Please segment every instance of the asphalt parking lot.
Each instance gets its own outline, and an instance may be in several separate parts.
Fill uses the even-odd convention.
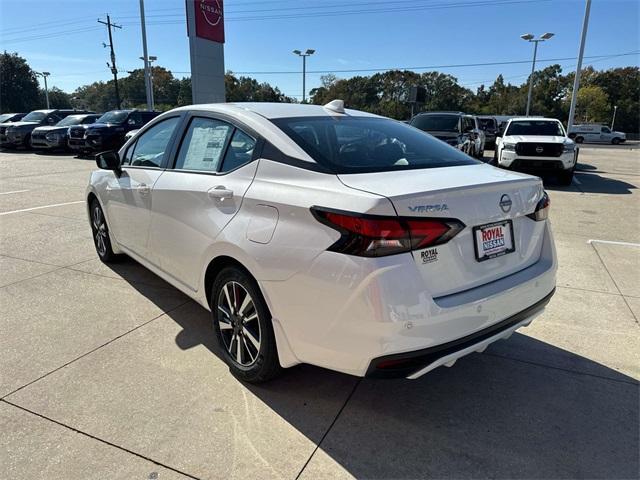
[[[30,152],[0,152],[0,461],[5,479],[89,479],[376,478],[637,478],[639,471],[640,283],[640,152],[638,143],[612,147],[581,146],[579,169],[570,188],[547,182],[552,201],[551,215],[559,257],[558,290],[544,314],[509,339],[463,359],[451,368],[440,368],[417,380],[363,380],[309,366],[294,367],[278,380],[259,386],[245,385],[231,376],[217,354],[207,312],[169,285],[131,260],[108,268],[96,257],[82,199],[93,161],[61,154],[43,155]]]

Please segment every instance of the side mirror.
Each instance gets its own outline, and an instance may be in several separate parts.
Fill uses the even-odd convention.
[[[106,170],[111,170],[115,172],[120,172],[120,159],[118,153],[115,151],[106,151],[100,153],[96,155],[96,163],[98,168]]]

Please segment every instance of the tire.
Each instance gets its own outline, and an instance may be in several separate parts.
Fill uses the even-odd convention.
[[[570,186],[572,182],[574,174],[574,168],[570,169],[571,170],[561,172],[558,176],[558,180],[560,185],[565,186]]]
[[[619,138],[613,138],[611,142],[614,145],[619,145],[621,143]]]
[[[90,206],[90,220],[94,244],[97,253],[100,259],[103,263],[116,263],[123,257],[114,253],[110,241],[109,232],[105,216],[99,203],[96,199],[92,199]]]
[[[575,138],[575,142],[579,144],[583,143],[584,139],[584,138],[580,136],[576,136]]]
[[[223,269],[213,282],[211,294],[211,307],[213,324],[217,340],[224,359],[233,375],[247,383],[260,383],[273,379],[283,371],[280,366],[270,312],[255,280],[241,268],[232,266]]]

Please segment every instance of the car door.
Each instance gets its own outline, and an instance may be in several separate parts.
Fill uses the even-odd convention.
[[[599,141],[605,143],[611,143],[612,137],[613,137],[611,131],[611,130],[607,127],[602,126],[601,129]]]
[[[190,118],[179,149],[176,153],[173,167],[166,170],[154,185],[151,227],[149,237],[149,247],[150,253],[163,270],[190,289],[196,292],[206,252],[220,233],[239,210],[246,192],[254,178],[257,166],[255,151],[257,135],[215,116],[200,112]]]
[[[166,118],[152,126],[139,136],[136,142],[128,147],[123,156],[121,164],[121,173],[110,180],[107,186],[107,214],[111,229],[119,244],[147,259],[147,239],[150,222],[154,185],[164,170],[174,135],[181,120],[181,115]]]

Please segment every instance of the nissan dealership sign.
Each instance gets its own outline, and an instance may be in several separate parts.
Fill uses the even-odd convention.
[[[193,0],[195,5],[195,16],[196,36],[205,39],[220,43],[224,43],[225,39],[224,32],[223,0]]]
[[[224,44],[225,40],[223,0],[186,0],[187,24],[187,31],[189,38],[191,73],[192,95],[194,104],[224,102],[225,96],[224,76],[225,72],[224,61]]]

